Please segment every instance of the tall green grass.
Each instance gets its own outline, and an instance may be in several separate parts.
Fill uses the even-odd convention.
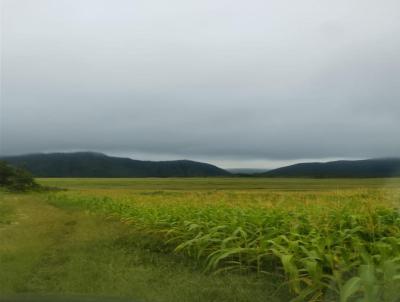
[[[291,290],[298,301],[396,301],[400,287],[400,215],[396,206],[397,197],[392,191],[378,190],[355,190],[347,193],[307,194],[294,193],[278,194],[272,193],[261,200],[246,201],[246,194],[218,193],[208,197],[207,192],[192,196],[191,200],[174,200],[174,192],[155,192],[151,203],[147,195],[134,195],[130,197],[101,197],[94,195],[71,192],[51,194],[48,198],[50,202],[59,206],[82,208],[116,217],[140,231],[154,243],[154,247],[165,253],[179,253],[185,255],[205,271],[214,273],[230,271],[276,278]]]

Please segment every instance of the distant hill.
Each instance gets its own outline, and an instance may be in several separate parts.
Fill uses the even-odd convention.
[[[254,174],[263,173],[269,171],[269,169],[265,169],[249,168],[233,168],[229,169],[225,169],[231,173],[236,174],[243,174],[250,175]]]
[[[210,164],[186,160],[166,161],[143,161],[126,158],[112,157],[104,154],[91,152],[77,152],[73,153],[64,153],[32,154],[26,155],[1,157],[0,159],[5,161],[14,166],[24,167],[36,177],[181,177],[226,176],[231,174],[229,172]]]
[[[302,163],[275,169],[264,173],[258,174],[258,176],[271,177],[298,177],[321,178],[357,178],[355,177],[363,178],[386,177],[400,177],[400,158],[389,158],[387,159],[377,159],[357,160],[351,161],[349,160],[335,161],[323,163]]]

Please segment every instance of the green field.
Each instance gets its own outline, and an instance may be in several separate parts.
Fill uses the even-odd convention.
[[[148,179],[38,179],[42,185],[66,189],[41,193],[17,194],[0,192],[0,296],[3,300],[34,295],[51,295],[51,299],[67,296],[130,298],[134,301],[291,301],[399,301],[400,277],[400,179],[322,179],[203,178],[169,179]]]

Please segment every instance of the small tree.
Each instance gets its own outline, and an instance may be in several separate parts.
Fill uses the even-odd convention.
[[[18,192],[32,190],[40,188],[40,187],[35,181],[33,177],[27,170],[20,168],[15,168],[7,164],[6,162],[0,161],[0,186],[4,187],[12,191],[16,191]]]

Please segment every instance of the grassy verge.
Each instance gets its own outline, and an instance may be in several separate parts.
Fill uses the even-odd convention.
[[[4,193],[0,192],[0,205],[1,203],[0,210],[0,229],[6,225],[7,225],[11,224],[15,214],[15,206],[13,206],[10,204],[4,202],[4,200],[8,197],[6,193]]]

